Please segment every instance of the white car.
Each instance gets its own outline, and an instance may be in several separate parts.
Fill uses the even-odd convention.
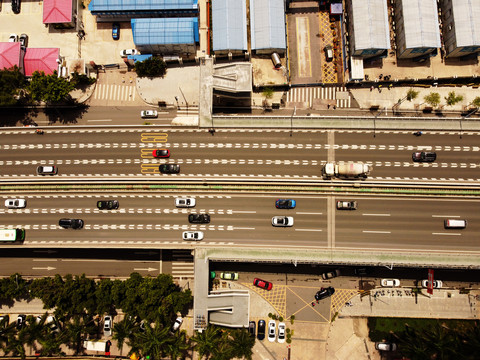
[[[276,324],[274,320],[270,320],[268,324],[268,339],[270,342],[274,342],[276,338]]]
[[[16,42],[18,41],[18,37],[17,35],[12,33],[13,34],[10,34],[9,38],[9,42]]]
[[[136,55],[138,53],[136,49],[125,49],[120,51],[120,56],[122,57],[126,57],[130,55]]]
[[[177,317],[173,325],[172,330],[174,332],[178,330],[183,322],[183,321],[182,317]]]
[[[203,239],[204,237],[204,233],[201,231],[187,231],[183,232],[183,240],[199,241]]]
[[[104,320],[104,335],[107,336],[111,336],[112,334],[112,326],[113,328],[112,317],[109,315],[105,315]]]
[[[294,222],[294,221],[293,217],[285,216],[276,216],[272,217],[272,225],[276,227],[289,227],[293,226]]]
[[[158,112],[155,110],[144,110],[140,112],[142,118],[157,118],[158,116]]]
[[[444,283],[440,280],[434,280],[433,283],[433,288],[437,289],[442,288],[443,284]],[[422,281],[422,287],[427,288],[428,286],[428,280],[426,279]]]
[[[284,343],[285,341],[286,333],[285,335],[286,330],[286,326],[285,323],[281,322],[280,322],[278,326],[278,343]]]
[[[196,203],[196,199],[194,198],[176,198],[175,201],[175,206],[178,208],[188,208],[195,207]]]
[[[25,208],[26,206],[26,200],[24,199],[9,199],[5,200],[5,207],[9,208],[10,209],[14,209]]]
[[[400,286],[400,280],[398,279],[382,279],[381,282],[381,286],[384,287],[396,287]]]

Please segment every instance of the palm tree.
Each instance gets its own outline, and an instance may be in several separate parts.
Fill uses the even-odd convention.
[[[171,360],[177,360],[179,357],[184,359],[189,349],[190,351],[190,346],[187,341],[186,331],[182,330],[183,331],[176,332],[169,343],[166,344],[166,353],[170,356]]]
[[[135,328],[135,324],[130,316],[125,316],[123,320],[119,322],[114,324],[113,330],[113,334],[112,338],[117,341],[117,346],[120,351],[120,355],[122,355],[123,347],[125,341],[129,336]]]
[[[25,335],[25,339],[24,344],[28,346],[36,352],[36,344],[37,340],[42,340],[43,334],[45,327],[45,320],[48,314],[44,314],[41,318],[37,320],[34,316],[29,315],[26,320],[27,326],[21,330]]]
[[[11,353],[13,357],[14,356],[18,356],[25,360],[26,356],[26,353],[24,345],[26,342],[27,338],[26,334],[25,329],[21,329],[17,334],[12,333],[8,338],[7,343],[7,345],[5,349],[5,354]]]
[[[145,331],[137,334],[134,338],[134,346],[132,346],[132,350],[134,347],[138,348],[139,352],[142,356],[149,356],[150,359],[159,360],[166,354],[166,346],[170,340],[169,332],[169,328],[164,327],[159,323],[155,323],[155,327],[151,327],[148,323],[145,327]]]
[[[245,329],[236,329],[231,333],[233,337],[232,341],[228,340],[232,347],[233,355],[237,358],[244,358],[248,360],[252,359],[253,352],[252,349],[255,343],[255,338],[250,335],[248,331],[244,328]]]
[[[2,324],[1,322],[0,324],[1,328],[0,333],[0,349],[6,354],[8,353],[6,349],[7,349],[10,337],[11,338],[15,338],[17,333],[16,325],[14,322],[10,323],[7,323],[9,319],[5,317]]]
[[[220,328],[210,325],[202,332],[197,332],[195,336],[190,339],[195,343],[194,350],[198,352],[201,359],[204,355],[207,360],[212,355],[219,346],[221,342],[220,332],[221,333]]]

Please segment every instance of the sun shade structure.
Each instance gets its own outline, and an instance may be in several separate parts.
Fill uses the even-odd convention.
[[[46,24],[54,23],[71,24],[73,16],[73,0],[43,0],[43,23]]]
[[[437,4],[436,0],[397,0],[395,12],[396,26],[397,57],[402,58],[412,58],[424,55],[432,52],[441,46]]]
[[[285,13],[283,0],[250,0],[250,13],[251,35],[251,49],[254,50],[258,53],[270,53],[275,52],[280,53],[284,53],[286,49],[286,44]]]
[[[366,58],[380,55],[390,48],[390,41],[388,15],[386,0],[347,0],[347,6],[349,27],[349,35],[351,51],[351,56],[359,56]]]
[[[21,58],[20,60],[21,50],[21,46],[19,42],[0,42],[0,70],[9,69],[13,68],[15,65],[19,68],[23,68],[23,64],[21,64]]]
[[[60,53],[59,48],[28,48],[25,55],[24,60],[25,76],[31,76],[36,71],[43,72],[47,75],[51,75],[54,71],[58,69],[58,65],[57,60],[59,59]]]
[[[148,19],[132,19],[131,22],[134,42],[137,48],[142,52],[156,54],[193,54],[196,50],[196,44],[199,40],[198,27],[198,18],[150,18]]]
[[[442,13],[442,28],[444,45],[447,57],[459,57],[475,53],[480,51],[480,1],[476,0],[440,0],[440,6]]]
[[[222,54],[232,53],[233,54],[240,54],[248,49],[247,38],[246,13],[246,0],[214,0],[212,3],[212,20],[213,44],[212,48],[215,53]]]

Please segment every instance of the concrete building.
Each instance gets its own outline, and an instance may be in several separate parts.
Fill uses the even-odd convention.
[[[251,50],[259,54],[270,54],[274,52],[281,54],[285,53],[286,49],[286,28],[284,2],[283,0],[250,0],[250,21],[251,43]]]
[[[390,39],[387,6],[386,0],[347,0],[346,5],[348,24],[348,31],[350,47],[350,56],[355,56],[365,58],[376,57],[386,53],[390,48]]]
[[[397,0],[395,10],[396,41],[398,58],[410,58],[423,57],[434,52],[441,47],[437,4],[437,0]]]
[[[440,6],[442,22],[442,32],[445,51],[447,57],[460,57],[480,52],[480,1],[476,0],[440,0]]]
[[[244,53],[248,50],[247,33],[246,0],[212,0],[212,49],[216,55],[224,55],[228,54],[235,55],[239,55]]]

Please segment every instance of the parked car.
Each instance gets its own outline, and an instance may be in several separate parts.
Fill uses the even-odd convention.
[[[0,318],[0,324],[3,324],[3,327],[7,327],[5,326],[9,325],[10,319],[8,314],[4,315],[1,315]]]
[[[397,347],[398,346],[394,343],[390,342],[376,342],[375,344],[375,348],[380,351],[396,351]]]
[[[256,325],[255,321],[250,321],[249,324],[249,329],[248,327],[249,333],[252,337],[255,337],[256,333]]]
[[[322,287],[315,295],[315,299],[317,300],[321,300],[327,298],[331,296],[335,293],[335,289],[333,287],[329,287],[325,288]]]
[[[257,332],[257,339],[260,340],[264,340],[265,337],[266,323],[264,320],[260,320],[258,321]]]
[[[59,226],[64,228],[67,229],[71,228],[72,229],[79,229],[83,228],[84,224],[84,221],[81,219],[77,219],[63,218],[59,220]]]
[[[340,276],[341,273],[340,270],[337,269],[329,272],[327,272],[322,274],[322,279],[324,280],[328,280],[334,278],[338,276]]]
[[[126,57],[130,55],[135,55],[137,54],[137,50],[135,49],[125,49],[120,51],[120,56],[122,57]]]
[[[436,159],[436,153],[434,152],[414,152],[412,155],[412,160],[415,162],[434,162]]]
[[[12,10],[15,14],[19,14],[20,12],[21,1],[19,0],[12,0],[11,3]]]
[[[14,209],[25,208],[26,206],[26,200],[24,199],[9,199],[5,200],[5,207],[9,208],[10,209]]]
[[[178,174],[180,171],[180,165],[176,164],[163,164],[159,166],[159,171],[164,174]]]
[[[400,280],[398,279],[382,279],[381,282],[381,286],[386,287],[396,287],[400,286]]]
[[[195,207],[196,203],[196,199],[194,198],[176,198],[175,201],[175,206],[178,208],[188,208]]]
[[[58,174],[58,168],[55,166],[38,166],[37,169],[37,174],[40,175],[54,175]]]
[[[210,223],[210,218],[209,214],[189,214],[188,217],[189,223]]]
[[[268,339],[270,342],[274,342],[276,338],[276,324],[274,320],[270,320],[268,324]]]
[[[226,280],[238,280],[239,278],[239,274],[235,272],[223,272],[220,274],[220,278]]]
[[[262,280],[258,278],[255,278],[253,282],[253,285],[264,289],[267,290],[271,290],[273,286],[274,285],[270,282]]]
[[[433,288],[437,289],[442,288],[443,284],[444,283],[440,280],[434,280],[433,283]],[[423,288],[427,288],[428,286],[428,280],[426,279],[422,281],[422,286]]]
[[[28,35],[24,33],[22,33],[19,38],[19,42],[21,43],[21,47],[26,48],[28,45]]]
[[[276,216],[272,217],[272,226],[277,227],[289,227],[293,226],[294,222],[294,221],[293,217],[287,216]]]
[[[53,331],[57,332],[58,330],[58,328],[55,317],[51,315],[49,315],[45,318],[44,325],[48,325],[51,329]],[[42,320],[43,316],[37,316],[36,321],[37,324],[40,324]]]
[[[12,33],[11,35],[10,33],[9,40],[7,41],[12,42],[17,42],[18,40],[18,36],[16,34]]]
[[[275,204],[276,208],[281,209],[292,209],[296,207],[296,201],[292,199],[278,199]]]
[[[109,315],[105,315],[104,318],[104,325],[103,329],[104,333],[104,336],[111,336],[112,334],[113,321],[111,316]]]
[[[286,331],[286,327],[285,323],[281,322],[280,322],[278,326],[278,335],[277,339],[278,343],[284,343],[285,341]]]
[[[158,116],[158,112],[155,110],[145,110],[141,111],[141,117],[144,118],[157,118]]]
[[[200,231],[184,231],[182,235],[183,240],[192,241],[201,241],[204,237],[204,233]]]
[[[158,158],[169,158],[170,156],[170,151],[167,149],[157,149],[152,152],[153,157]]]
[[[336,206],[337,210],[356,210],[357,208],[357,201],[337,201]]]
[[[331,45],[328,45],[324,47],[326,61],[329,62],[333,60],[333,49]]]
[[[172,331],[174,332],[178,330],[183,322],[183,321],[182,317],[177,317],[172,327]]]
[[[118,23],[113,23],[112,26],[112,38],[115,40],[119,40],[120,36],[120,24]]]
[[[17,316],[16,327],[18,330],[22,329],[25,325],[26,315],[22,314],[21,314]]]
[[[100,210],[109,210],[118,209],[119,207],[119,202],[116,200],[100,200],[102,201],[97,201],[97,208]]]

